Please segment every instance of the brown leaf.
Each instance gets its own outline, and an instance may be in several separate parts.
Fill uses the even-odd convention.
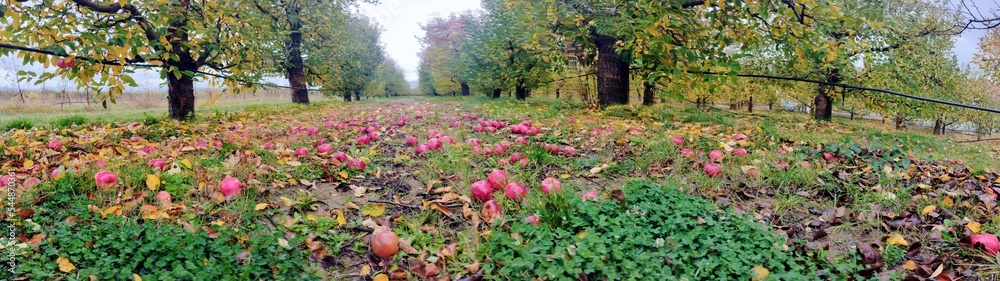
[[[208,234],[209,238],[215,239],[218,235],[218,231],[210,227],[206,226],[202,226],[201,229],[205,230]]]
[[[32,245],[39,245],[42,241],[47,235],[43,233],[32,236],[32,238],[25,242]]]
[[[480,263],[478,261],[474,263],[464,266],[466,270],[470,273],[474,273],[478,272],[480,267]]]
[[[236,256],[237,260],[239,264],[243,264],[244,261],[250,256],[250,252],[248,250],[244,249],[243,251]]]
[[[36,212],[32,209],[22,209],[15,212],[15,215],[20,217],[24,219],[26,219],[31,218],[34,214]]]
[[[857,250],[862,257],[862,264],[866,265],[866,269],[861,271],[862,276],[870,277],[883,266],[884,263],[881,252],[873,248],[871,244],[862,244],[857,246]]]
[[[408,260],[408,269],[416,275],[419,276],[426,276],[426,274],[425,269],[426,265],[421,259],[417,258],[411,258],[409,259]]]
[[[436,264],[432,263],[428,264],[424,267],[424,272],[426,277],[432,277],[436,276],[440,273],[440,269]]]
[[[450,217],[452,216],[452,212],[450,208],[444,206],[437,202],[433,202],[429,204],[430,209],[439,211],[446,216]]]
[[[400,268],[398,268],[390,272],[389,276],[390,280],[405,280],[409,279],[409,277],[406,271]]]
[[[455,256],[457,250],[456,249],[458,244],[457,243],[453,243],[441,248],[438,255],[439,257],[444,258]]]
[[[611,198],[617,200],[620,205],[624,205],[626,202],[626,198],[624,194],[621,190],[615,190],[611,191],[610,196]]]
[[[409,242],[404,239],[399,239],[399,249],[405,253],[410,254],[415,254],[419,253],[416,249],[411,246]]]

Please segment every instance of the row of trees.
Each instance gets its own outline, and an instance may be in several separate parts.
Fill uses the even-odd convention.
[[[988,54],[1000,50],[995,29],[984,40],[976,67],[960,67],[953,52],[953,36],[962,30],[963,13],[950,7],[950,1],[939,0],[833,1],[666,1],[644,0],[620,1],[590,0],[484,0],[481,10],[430,21],[426,26],[420,74],[422,94],[469,93],[468,88],[495,97],[502,92],[515,92],[518,98],[526,98],[533,89],[549,87],[548,83],[592,69],[596,72],[597,101],[600,105],[629,104],[630,81],[641,81],[643,103],[652,104],[658,96],[684,98],[700,104],[723,100],[753,109],[754,99],[772,106],[786,99],[808,104],[815,119],[830,120],[835,103],[839,109],[856,114],[876,113],[896,121],[898,127],[912,119],[931,120],[942,133],[948,125],[996,115],[916,101],[890,95],[849,90],[833,86],[777,81],[740,79],[730,75],[703,75],[702,72],[773,74],[837,83],[858,84],[895,90],[922,96],[986,106],[997,98],[986,91],[972,93],[970,89],[981,89],[997,82],[998,56]]]
[[[349,0],[314,1],[294,0],[229,0],[207,1],[179,0],[125,0],[102,3],[92,0],[53,0],[41,1],[1,0],[0,42],[42,50],[31,52],[0,48],[0,55],[18,54],[24,64],[39,63],[48,68],[63,56],[76,62],[74,66],[30,77],[40,83],[57,77],[76,81],[80,90],[86,88],[98,93],[97,99],[114,101],[128,86],[136,86],[130,75],[135,67],[156,67],[168,85],[169,117],[181,120],[192,118],[195,109],[194,83],[195,79],[206,79],[234,93],[258,89],[265,77],[285,76],[291,89],[291,100],[296,103],[309,103],[309,87],[319,87],[326,93],[343,94],[345,101],[365,95],[401,94],[409,89],[398,66],[386,58],[379,40],[380,28],[370,19],[350,11],[357,1]]]

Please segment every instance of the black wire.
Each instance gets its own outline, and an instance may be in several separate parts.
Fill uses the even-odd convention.
[[[771,79],[774,80],[782,80],[804,82],[840,87],[851,89],[883,93],[913,99],[928,102],[988,112],[995,113],[1000,113],[1000,110],[942,100],[912,95],[890,90],[836,83],[810,79],[758,74],[734,74],[738,77]],[[729,74],[705,71],[688,71],[688,73],[708,75],[731,75]]]

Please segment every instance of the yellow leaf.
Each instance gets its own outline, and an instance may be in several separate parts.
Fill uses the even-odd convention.
[[[345,216],[343,212],[338,210],[336,219],[338,223],[338,226],[342,226],[346,224],[347,224]]]
[[[268,208],[268,204],[266,203],[258,203],[260,204],[255,204],[257,205],[253,208],[258,211]]]
[[[362,209],[361,208],[355,204],[351,202],[347,202],[346,204],[345,202],[345,206],[351,209],[358,210]]]
[[[912,271],[917,269],[917,266],[915,262],[911,260],[909,260],[902,265],[902,268],[907,270]]]
[[[292,201],[288,198],[284,197],[280,197],[279,200],[283,206],[287,207],[291,207],[292,205]]]
[[[759,265],[754,267],[751,270],[753,274],[752,279],[750,280],[757,281],[766,280],[769,274],[770,273],[768,269],[763,267]]]
[[[977,222],[974,221],[969,223],[965,226],[973,233],[979,233],[981,229],[981,224]]]
[[[67,273],[71,272],[77,268],[67,259],[62,257],[58,257],[56,262],[57,262],[60,271]]]
[[[909,245],[905,238],[900,234],[897,233],[892,235],[886,241],[887,245],[899,245],[904,247],[908,247]]]
[[[140,277],[138,274],[133,274],[133,280],[136,281],[142,281],[141,275]]]
[[[109,215],[121,216],[122,212],[121,207],[120,205],[116,205],[108,208],[101,212],[102,216],[102,217],[106,217]]]
[[[311,221],[315,221],[316,219],[315,215],[311,213],[307,214],[307,220]]]
[[[925,215],[931,212],[933,212],[938,208],[934,205],[930,205],[925,207],[924,207],[921,212],[921,215]]]
[[[366,276],[370,274],[371,274],[372,270],[371,266],[369,265],[364,265],[361,270],[359,275]]]
[[[386,274],[382,273],[383,274],[379,274],[372,278],[374,279],[371,280],[376,281],[389,281],[389,278]]]
[[[343,179],[347,179],[349,175],[346,171],[340,171],[339,173],[338,171],[338,176],[339,176]]]
[[[385,213],[386,207],[384,204],[366,204],[362,209],[362,214],[367,216],[376,217],[381,216]]]
[[[278,238],[279,247],[280,246],[284,248],[289,249],[291,248],[288,241],[287,240],[282,238]]]
[[[226,198],[221,193],[217,192],[216,192],[214,193],[213,193],[211,198],[212,202],[217,203],[215,204],[220,204],[226,201]]]
[[[946,198],[942,200],[942,205],[946,207],[953,207],[954,205],[954,201],[952,198],[948,197],[946,197]]]
[[[297,180],[293,178],[289,178],[289,183],[294,186],[294,185],[298,185],[298,181]]]
[[[158,190],[159,185],[160,186],[161,182],[160,178],[158,176],[150,174],[151,175],[147,175],[146,180],[146,184],[149,189],[154,191]]]
[[[23,167],[26,169],[31,168],[35,165],[34,161],[30,160],[25,160],[23,163]]]
[[[190,160],[186,159],[184,159],[179,162],[187,168],[190,169],[192,168],[192,164]]]
[[[568,174],[561,174],[560,177],[562,179],[566,179],[570,177],[570,175]]]

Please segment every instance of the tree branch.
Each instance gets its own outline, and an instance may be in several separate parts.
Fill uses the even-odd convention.
[[[157,42],[160,37],[152,27],[136,6],[129,4],[122,6],[118,3],[108,4],[98,4],[91,0],[73,0],[74,3],[81,6],[96,12],[110,14],[117,13],[123,10],[127,11],[145,33],[147,40],[151,42]]]

